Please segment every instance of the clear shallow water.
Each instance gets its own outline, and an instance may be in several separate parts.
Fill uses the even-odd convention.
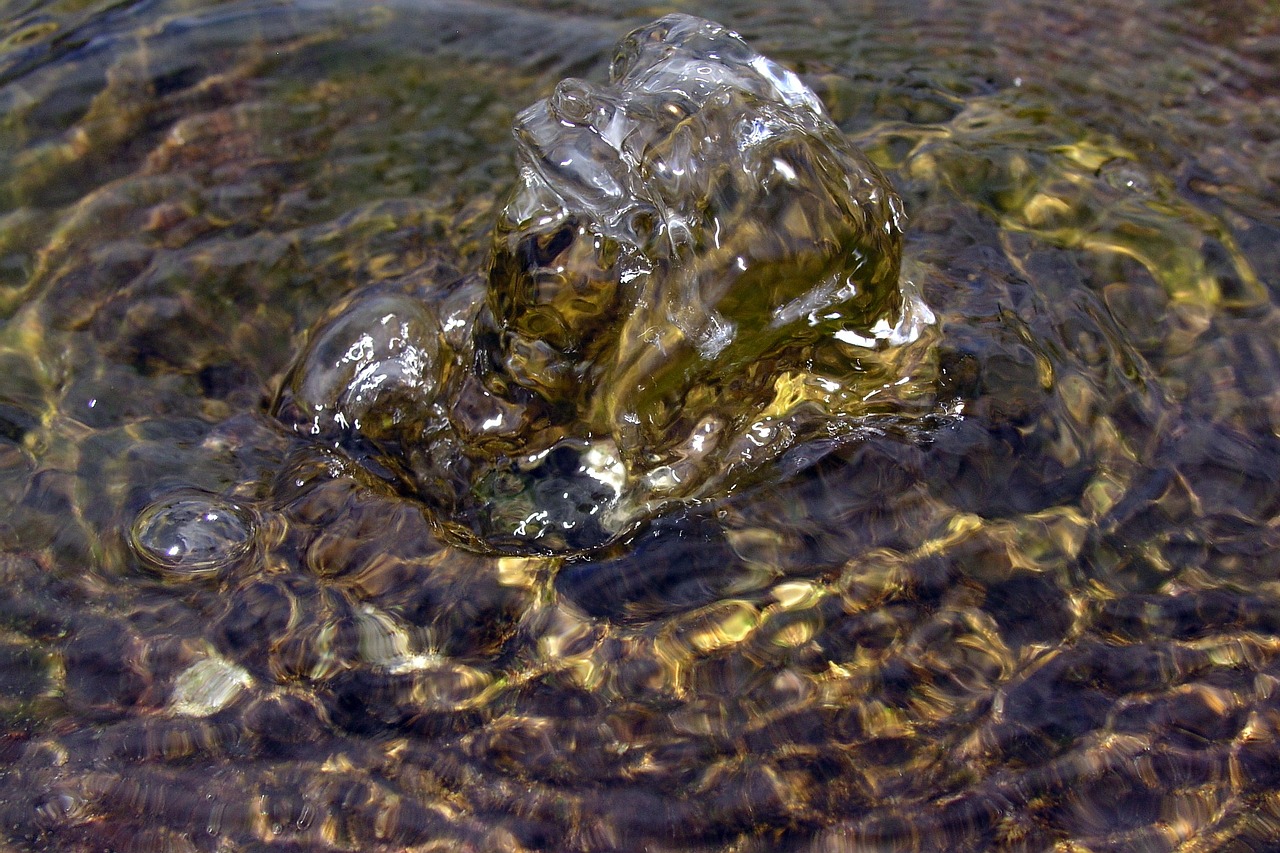
[[[937,364],[963,416],[924,442],[886,435],[842,448],[785,482],[661,520],[615,551],[585,561],[472,555],[374,475],[290,436],[266,412],[307,330],[346,295],[381,282],[432,292],[484,267],[489,225],[514,175],[509,129],[513,115],[569,74],[602,80],[617,37],[670,8],[567,5],[146,4],[5,6],[0,59],[0,359],[0,500],[4,501],[0,662],[0,826],[13,849],[1046,850],[1269,850],[1278,835],[1276,511],[1280,505],[1275,290],[1279,273],[1280,37],[1274,4],[856,6],[708,4],[686,10],[722,21],[798,73],[902,193],[910,220],[903,266],[940,318]],[[216,571],[173,572],[129,546],[150,505],[177,494],[192,517],[220,512],[219,540],[186,544],[236,555]],[[173,546],[173,527],[145,528],[148,542]]]

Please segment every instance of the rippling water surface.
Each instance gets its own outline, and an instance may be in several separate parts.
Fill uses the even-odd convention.
[[[0,850],[705,851],[1059,850],[1235,851],[1280,849],[1280,151],[1280,11],[1273,2],[639,3],[154,3],[0,3]],[[901,193],[909,220],[902,268],[938,318],[932,360],[952,417],[927,434],[874,433],[826,447],[760,486],[665,513],[606,551],[566,556],[490,556],[460,547],[454,530],[368,465],[287,431],[270,409],[309,330],[349,295],[381,286],[465,302],[486,263],[493,220],[513,179],[511,120],[567,75],[603,80],[620,35],[676,9],[719,20],[796,72]]]

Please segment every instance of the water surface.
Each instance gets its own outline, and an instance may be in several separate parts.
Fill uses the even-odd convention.
[[[0,10],[0,603],[0,843],[14,850],[1267,850],[1280,835],[1280,542],[1280,458],[1276,289],[1280,282],[1280,15],[1273,2],[704,4],[6,3]],[[888,432],[834,445],[742,493],[669,512],[608,551],[577,557],[484,555],[371,468],[284,430],[270,407],[309,331],[348,296],[378,286],[466,301],[489,252],[491,225],[514,178],[512,117],[569,75],[602,81],[620,35],[673,9],[716,18],[795,71],[903,195],[908,221],[902,268],[937,315],[936,370],[955,417],[926,434]]]

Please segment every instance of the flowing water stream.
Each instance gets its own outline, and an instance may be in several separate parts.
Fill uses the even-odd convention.
[[[1274,0],[784,2],[74,2],[0,2],[0,851],[10,851],[1239,851],[1280,849],[1280,10]],[[609,78],[619,38],[673,11],[719,20],[771,61],[716,41],[717,65],[675,76],[719,81],[705,100],[672,101],[672,68],[636,47]],[[597,145],[616,114],[645,149]],[[577,172],[565,150],[630,165]],[[658,180],[661,163],[713,169]],[[700,138],[735,138],[738,148],[696,150]]]

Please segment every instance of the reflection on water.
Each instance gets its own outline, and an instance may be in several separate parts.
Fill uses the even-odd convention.
[[[1261,850],[1280,837],[1280,598],[1276,522],[1280,501],[1275,288],[1280,277],[1280,25],[1266,3],[1149,3],[743,4],[725,1],[684,9],[725,22],[795,72],[899,191],[908,213],[902,267],[937,317],[936,382],[954,417],[926,435],[886,431],[851,442],[802,442],[765,484],[668,511],[605,550],[577,556],[490,556],[455,545],[467,536],[390,485],[402,475],[374,445],[323,446],[283,428],[269,408],[309,330],[358,293],[421,297],[453,347],[480,292],[496,214],[514,177],[511,119],[567,76],[604,81],[616,38],[664,9],[581,3],[548,11],[492,4],[59,3],[6,6],[0,25],[0,558],[0,834],[17,850]]]

